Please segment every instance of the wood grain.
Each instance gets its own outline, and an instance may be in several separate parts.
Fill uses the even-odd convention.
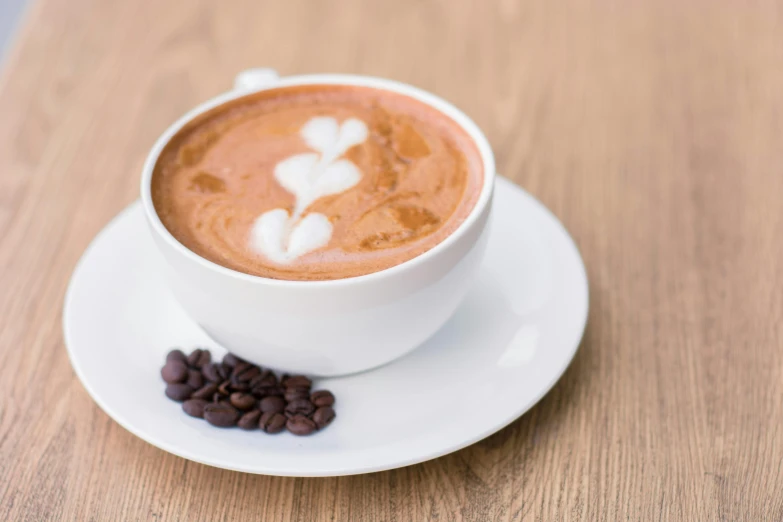
[[[0,520],[502,520],[622,520],[783,521],[783,146],[783,3],[775,2],[648,0],[563,1],[525,0],[264,1],[40,0],[28,13],[0,80]],[[462,107],[485,130],[496,151],[500,171],[537,196],[561,218],[582,250],[591,283],[591,317],[581,350],[562,381],[527,415],[492,437],[452,455],[409,468],[363,476],[328,479],[273,478],[221,471],[171,456],[139,440],[110,420],[89,398],[69,366],[61,333],[61,303],[70,273],[89,240],[117,212],[136,198],[141,162],[157,135],[187,108],[226,89],[236,71],[261,64],[285,73],[352,72],[390,77],[432,90]]]

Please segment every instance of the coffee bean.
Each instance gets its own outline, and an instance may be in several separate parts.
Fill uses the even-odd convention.
[[[220,363],[218,366],[218,372],[221,378],[219,379],[222,381],[227,379],[231,376],[232,367],[224,363]]]
[[[261,415],[259,422],[259,427],[267,433],[274,434],[279,433],[285,429],[286,425],[286,417],[280,413],[270,412],[266,412]]]
[[[261,374],[256,376],[248,382],[249,385],[251,389],[260,387],[264,384],[262,384],[262,378],[263,374]]]
[[[252,366],[236,374],[237,381],[250,383],[253,378],[261,374],[260,368],[256,366]]]
[[[258,387],[253,389],[252,392],[257,397],[261,398],[269,396],[278,396],[282,397],[284,395],[284,391],[281,387],[277,386],[270,386],[268,387]]]
[[[216,382],[221,382],[226,379],[221,378],[219,371],[219,364],[215,363],[206,364],[202,369],[203,376],[209,381]]]
[[[173,400],[180,402],[184,401],[192,396],[193,389],[189,385],[182,383],[175,383],[173,384],[168,384],[165,391],[166,396]]]
[[[255,406],[257,401],[251,394],[240,392],[233,392],[230,397],[230,403],[235,407],[241,410],[246,410],[250,409]]]
[[[281,376],[280,381],[280,385],[285,387],[287,380],[291,378],[291,375],[285,373]]]
[[[335,417],[335,412],[331,406],[324,406],[317,409],[314,413],[312,417],[313,420],[319,429],[323,428],[332,422]]]
[[[286,406],[286,402],[282,397],[276,396],[269,396],[260,400],[259,405],[260,410],[264,413],[271,412],[278,413],[282,413]]]
[[[215,393],[217,392],[218,388],[217,384],[213,383],[208,383],[197,390],[193,393],[192,397],[196,399],[210,400]]]
[[[310,397],[309,389],[300,387],[286,388],[284,398],[285,396],[285,400],[291,402],[298,399],[309,399]]]
[[[310,397],[311,402],[317,407],[330,406],[334,404],[335,400],[334,395],[330,391],[326,390],[320,390],[312,393]]]
[[[286,425],[287,429],[292,433],[299,436],[303,436],[308,435],[316,431],[317,427],[314,421],[302,415],[295,415],[287,420]]]
[[[222,362],[225,364],[231,367],[233,367],[238,363],[242,361],[243,360],[233,354],[229,353],[228,353],[223,357]]]
[[[231,394],[230,385],[231,385],[230,381],[226,380],[221,383],[218,387],[217,391],[222,394],[227,396]]]
[[[299,387],[304,388],[310,388],[312,384],[311,380],[305,376],[301,375],[297,375],[288,378],[284,383],[284,386],[287,388]]]
[[[199,360],[198,365],[199,367],[203,367],[211,362],[211,352],[208,350],[203,350],[201,359]]]
[[[187,357],[187,363],[192,367],[196,367],[198,362],[199,362],[203,352],[203,350],[199,349],[194,349]]]
[[[315,407],[309,400],[303,399],[298,399],[288,403],[285,409],[286,416],[290,418],[294,416],[299,415],[309,416],[315,411]]]
[[[188,369],[186,365],[180,361],[174,360],[167,363],[161,370],[161,375],[164,381],[170,384],[185,382],[188,378]]]
[[[232,375],[229,381],[231,389],[235,391],[250,391],[250,386],[249,382],[239,380],[239,377],[236,375]]]
[[[173,349],[166,355],[166,362],[169,362],[173,360],[179,361],[187,364],[187,359],[185,354],[179,349]]]
[[[196,349],[188,356],[187,361],[190,366],[196,368],[200,368],[210,363],[211,359],[211,354],[208,350]]]
[[[251,389],[262,387],[268,387],[277,386],[277,379],[274,373],[268,370],[264,370],[261,374],[257,375],[251,379],[250,383]]]
[[[251,363],[249,363],[245,361],[239,361],[233,366],[231,376],[235,376],[244,371],[252,366]]]
[[[204,411],[204,417],[206,421],[215,426],[220,427],[228,427],[236,425],[239,416],[239,412],[229,404],[221,403],[212,403],[205,406]]]
[[[203,385],[203,377],[201,372],[197,370],[189,370],[189,374],[188,378],[186,382],[190,386],[195,390],[201,388]]]
[[[261,411],[257,410],[251,410],[251,411],[244,413],[240,418],[237,424],[240,429],[247,430],[253,430],[259,428],[259,420],[261,415]]]
[[[183,410],[190,416],[199,418],[203,418],[204,413],[204,409],[208,402],[202,399],[188,399],[183,404]]]
[[[218,392],[217,392],[213,394],[212,398],[211,398],[213,403],[225,402],[228,397]]]

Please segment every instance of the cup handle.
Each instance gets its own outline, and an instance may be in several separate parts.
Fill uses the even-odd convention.
[[[267,68],[254,68],[242,71],[235,77],[233,89],[235,90],[248,91],[259,90],[272,85],[278,81],[280,77],[275,70]]]

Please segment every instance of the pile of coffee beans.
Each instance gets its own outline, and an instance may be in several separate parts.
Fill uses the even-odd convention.
[[[165,364],[161,370],[161,376],[167,384],[165,392],[167,397],[182,404],[184,412],[191,416],[205,419],[211,425],[219,427],[238,427],[245,430],[260,429],[267,433],[274,434],[287,430],[296,435],[308,435],[329,425],[335,417],[333,394],[326,390],[311,391],[312,383],[310,379],[301,375],[279,377],[273,372],[247,362],[230,353],[224,356],[221,362],[213,362],[209,350],[196,349],[188,355],[176,348],[168,353]]]

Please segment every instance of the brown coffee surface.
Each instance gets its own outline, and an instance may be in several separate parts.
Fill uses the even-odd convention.
[[[274,89],[247,96],[211,111],[190,122],[168,144],[159,158],[152,179],[152,200],[162,223],[181,244],[208,260],[240,272],[270,278],[290,280],[327,280],[359,276],[392,267],[425,252],[447,238],[465,220],[477,201],[483,178],[481,156],[467,133],[449,117],[415,99],[392,92],[362,87],[320,85]],[[250,247],[249,235],[256,219],[269,210],[281,208],[294,212],[295,198],[273,176],[276,164],[296,154],[312,153],[299,131],[313,117],[330,116],[340,122],[353,118],[363,121],[369,130],[367,140],[350,148],[342,157],[354,163],[362,176],[356,185],[340,193],[324,196],[310,204],[303,213],[317,212],[327,216],[333,231],[328,244],[286,263],[275,263]]]

